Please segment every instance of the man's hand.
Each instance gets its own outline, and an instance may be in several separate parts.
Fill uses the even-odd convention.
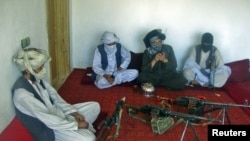
[[[70,114],[75,118],[75,120],[79,122],[80,121],[85,121],[85,120],[84,116],[76,112]]]
[[[106,79],[111,85],[114,81],[114,80],[113,76],[108,74],[104,74],[103,77],[106,78]]]
[[[159,60],[165,63],[169,62],[168,61],[168,59],[166,57],[164,52],[162,52],[159,56]]]
[[[89,123],[85,121],[85,120],[84,116],[76,112],[70,114],[75,118],[75,119],[78,123],[78,127],[81,128],[88,128],[89,127]]]
[[[116,70],[120,71],[124,68],[120,67],[117,67],[119,68]]]
[[[162,53],[157,53],[154,58],[153,60],[156,62],[157,62],[161,59]]]
[[[83,128],[88,129],[89,125],[89,123],[85,121],[79,121],[78,124],[78,128]]]
[[[160,53],[157,53],[151,63],[151,67],[153,67],[155,64],[156,63],[159,61],[163,61],[161,62],[166,63],[168,62],[168,59],[166,57],[164,52]]]

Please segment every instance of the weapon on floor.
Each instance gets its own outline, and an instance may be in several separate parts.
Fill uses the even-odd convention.
[[[189,97],[185,96],[183,97],[175,98],[174,103],[180,106],[187,107],[189,111],[187,112],[190,114],[200,116],[204,116],[204,114],[210,113],[217,110],[222,110],[223,113],[222,118],[222,123],[223,125],[225,121],[225,117],[226,117],[229,124],[231,124],[227,111],[227,109],[233,107],[237,107],[250,108],[250,105],[248,105],[248,100],[245,100],[245,103],[241,105],[241,104],[220,103],[214,102],[210,102],[199,98],[193,97]],[[198,120],[197,121],[198,123]]]
[[[210,64],[211,62],[210,67],[209,79],[209,83],[208,87],[209,89],[213,89],[214,87],[214,83],[215,73],[215,69],[216,65],[215,62],[216,64],[215,55],[215,48],[213,45],[211,48],[211,58],[210,62],[211,60]]]
[[[120,128],[120,124],[122,112],[123,110],[123,106],[125,102],[125,97],[122,98],[122,99],[116,102],[116,108],[112,115],[111,116],[106,118],[98,127],[100,130],[100,131],[97,137],[96,141],[105,141],[110,138],[113,138],[114,141],[118,136],[118,133]],[[110,133],[113,125],[115,125],[116,123],[116,130],[115,134],[110,136]]]
[[[186,132],[187,126],[189,126],[194,134],[196,140],[198,140],[198,136],[194,129],[192,125],[192,121],[197,120],[204,120],[214,122],[220,122],[222,121],[214,118],[208,118],[194,115],[181,113],[177,112],[173,112],[164,108],[160,106],[150,105],[137,106],[129,105],[125,105],[130,116],[141,121],[146,123],[150,123],[153,131],[155,133],[161,134],[180,123],[180,119],[175,125],[173,118],[181,119],[186,122],[181,138],[181,141],[182,141],[184,137]],[[142,113],[152,118],[150,121],[150,118],[146,119],[143,119],[135,115],[140,114],[138,113]]]

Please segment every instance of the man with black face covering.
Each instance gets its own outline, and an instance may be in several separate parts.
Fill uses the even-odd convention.
[[[218,87],[218,88],[223,86],[226,82],[231,74],[231,68],[227,66],[224,65],[223,59],[221,55],[219,50],[214,46],[213,45],[213,35],[210,33],[204,33],[202,36],[201,44],[196,46],[192,49],[190,54],[184,65],[183,72],[183,73],[185,77],[188,81],[188,85],[192,86],[194,84],[198,84],[202,86],[211,88]]]

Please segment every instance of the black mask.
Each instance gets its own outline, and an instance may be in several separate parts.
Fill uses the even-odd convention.
[[[201,44],[207,43],[208,44],[212,45],[213,43],[213,35],[210,33],[204,33],[202,36]]]
[[[205,52],[207,52],[211,49],[212,45],[201,45],[201,49]]]
[[[201,47],[204,52],[208,52],[212,47],[213,43],[213,35],[212,34],[207,32],[208,33],[204,33],[202,36],[201,45],[202,43]]]

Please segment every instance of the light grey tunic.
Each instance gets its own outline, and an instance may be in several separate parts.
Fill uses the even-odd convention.
[[[117,50],[115,47],[113,51],[107,51],[105,47],[106,54],[107,52],[108,66],[107,65],[106,69],[102,69],[101,59],[101,55],[98,49],[97,47],[94,54],[93,66],[92,67],[93,71],[97,74],[96,80],[95,80],[94,84],[100,89],[108,88],[113,86],[119,84],[132,81],[137,78],[138,74],[138,70],[134,69],[127,69],[128,66],[131,60],[131,55],[129,51],[125,48],[122,45],[121,50],[122,61],[120,66],[117,66],[116,58],[116,54],[115,56]],[[114,81],[111,85],[103,76],[104,74],[108,74],[112,75],[112,73],[115,77]],[[117,70],[118,67],[124,68],[121,70]]]
[[[16,89],[14,93],[15,93],[13,99],[16,108],[25,114],[34,117],[38,119],[50,128],[54,130],[55,136],[55,141],[78,141],[82,140],[87,141],[95,141],[95,137],[94,133],[95,131],[92,124],[96,119],[100,112],[100,107],[99,103],[95,102],[85,102],[73,105],[70,104],[63,100],[54,88],[50,84],[45,81],[43,81],[46,88],[45,90],[38,82],[35,86],[31,81],[29,81],[34,88],[40,96],[44,102],[44,103],[34,97],[34,94],[30,92],[23,88]],[[85,120],[90,123],[89,129],[78,129],[78,123],[73,116],[69,115],[74,112],[77,112],[85,117]],[[53,101],[53,103],[50,102],[50,97]]]

